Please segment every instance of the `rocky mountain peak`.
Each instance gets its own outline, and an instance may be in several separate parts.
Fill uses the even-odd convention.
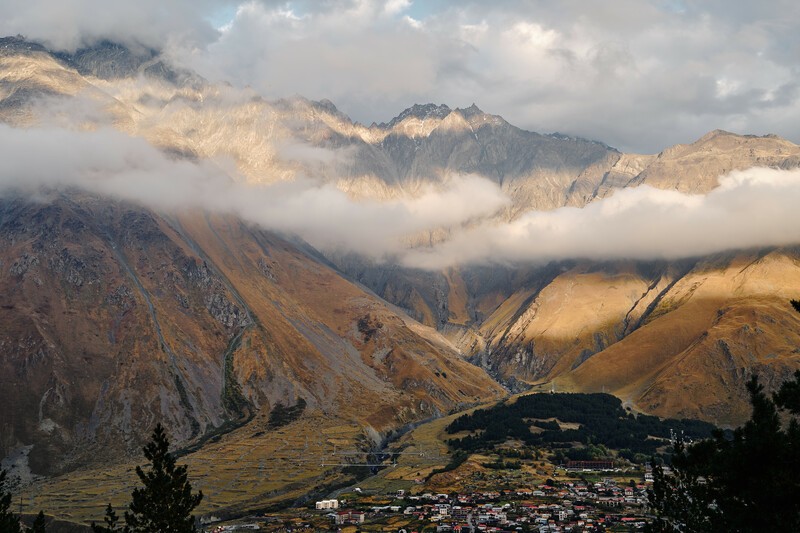
[[[442,131],[459,131],[471,129],[470,121],[464,116],[461,110],[455,110],[446,116],[441,122],[437,130]]]
[[[383,129],[390,129],[411,117],[423,120],[431,118],[443,119],[453,111],[445,104],[438,105],[431,103],[427,104],[416,104],[406,109],[388,123],[383,123],[378,126]]]
[[[785,143],[789,143],[785,139],[775,134],[757,135],[747,134],[743,135],[720,129],[716,129],[707,133],[692,144],[696,145],[716,140],[725,139],[725,138],[734,139],[743,142],[749,141],[756,142],[759,140],[774,141],[780,141]]]
[[[44,43],[27,40],[23,35],[0,37],[0,56],[32,56],[36,54],[44,54],[53,58],[63,66],[82,76],[90,76],[109,81],[143,75],[149,78],[166,81],[179,87],[190,86],[196,89],[204,84],[205,80],[194,72],[181,68],[176,68],[163,58],[158,50],[134,43],[128,44],[107,40],[101,40],[91,45],[82,47],[74,51],[53,50]]]
[[[340,112],[333,102],[328,99],[323,99],[318,101],[314,101],[313,104],[316,107],[329,113],[336,114],[340,113]]]
[[[44,52],[46,51],[45,47],[40,44],[26,40],[25,36],[19,35],[0,38],[0,55],[15,54],[20,54],[28,52]]]
[[[473,102],[470,107],[464,108],[458,108],[457,110],[464,118],[468,120],[475,116],[483,115],[485,113]]]
[[[122,78],[134,75],[146,64],[158,56],[158,52],[153,49],[141,47],[133,48],[120,43],[107,40],[102,40],[90,46],[80,48],[73,53],[65,52],[57,52],[53,55],[73,66],[83,75],[90,75],[106,80]]]
[[[708,132],[694,143],[697,144],[705,142],[713,139],[718,137],[727,136],[735,136],[736,134],[720,129],[715,129],[715,130]]]
[[[346,114],[339,110],[331,100],[327,99],[323,99],[318,101],[311,101],[310,104],[312,106],[316,109],[323,112],[327,113],[338,118],[349,122],[350,118]]]

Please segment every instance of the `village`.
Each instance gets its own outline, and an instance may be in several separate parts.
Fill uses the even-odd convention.
[[[421,533],[481,533],[626,532],[642,530],[653,518],[647,494],[654,482],[652,461],[661,462],[664,474],[670,475],[668,452],[679,438],[686,445],[697,435],[706,436],[714,426],[703,422],[666,419],[626,411],[618,398],[604,394],[558,394],[552,391],[548,394],[523,395],[515,400],[440,419],[409,434],[390,452],[365,458],[364,452],[333,450],[332,456],[348,458],[353,480],[341,487],[318,492],[313,499],[290,502],[282,509],[230,523],[208,523],[206,531],[235,531],[247,528],[279,533],[306,531]]]
[[[647,489],[653,478],[649,468],[634,472],[621,472],[606,465],[575,461],[554,475],[562,480],[549,479],[538,485],[499,489],[484,489],[470,492],[440,493],[427,492],[414,494],[404,490],[383,494],[368,494],[357,486],[337,499],[318,500],[311,505],[237,523],[207,527],[206,532],[241,531],[258,529],[273,532],[330,531],[353,533],[360,531],[390,531],[400,533],[470,533],[481,532],[492,533],[634,531],[643,529],[646,524]]]

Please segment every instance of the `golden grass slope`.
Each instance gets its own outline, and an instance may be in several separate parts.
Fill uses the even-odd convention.
[[[527,290],[508,300],[509,305],[502,306],[482,324],[482,332],[494,340],[490,343],[494,348],[510,346],[519,347],[500,368],[504,370],[513,367],[515,376],[536,380],[568,371],[622,337],[637,307],[646,303],[653,296],[648,281],[643,279],[629,267],[613,272],[592,271],[586,266],[579,266],[556,277],[531,300]],[[513,302],[526,301],[524,308],[514,308]]]
[[[760,257],[744,253],[716,265],[711,262],[702,263],[677,282],[662,298],[644,325],[619,342],[593,357],[572,372],[557,380],[560,385],[582,391],[599,391],[602,387],[650,413],[674,416],[693,416],[733,425],[740,423],[749,415],[744,384],[754,372],[768,387],[775,388],[800,366],[800,317],[789,308],[788,300],[800,296],[800,265],[794,252],[774,251]]]

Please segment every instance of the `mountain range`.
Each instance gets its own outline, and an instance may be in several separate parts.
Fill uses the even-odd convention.
[[[162,420],[190,460],[228,461],[253,439],[276,437],[268,415],[278,407],[302,406],[291,441],[305,439],[306,452],[286,450],[241,461],[240,470],[297,459],[307,452],[310,437],[319,447],[377,448],[395,433],[432,417],[533,388],[614,393],[629,407],[662,416],[695,417],[727,426],[739,424],[749,416],[744,384],[753,372],[771,389],[800,367],[800,318],[790,312],[789,300],[800,295],[800,249],[792,245],[735,249],[669,260],[560,258],[543,262],[484,262],[425,269],[354,250],[319,247],[290,232],[265,227],[234,212],[212,211],[196,205],[168,209],[68,183],[36,189],[35,193],[11,187],[0,194],[0,455],[33,485],[32,499],[70,492],[75,472],[94,472],[135,456],[149,429]],[[354,201],[379,206],[409,199],[451,184],[461,176],[477,176],[494,184],[510,201],[485,217],[505,225],[532,211],[582,208],[641,185],[691,195],[707,194],[731,171],[760,167],[790,170],[800,167],[800,145],[769,135],[742,135],[716,130],[689,144],[672,146],[655,155],[628,154],[594,141],[558,134],[530,133],[474,106],[412,105],[389,122],[368,126],[353,122],[330,102],[297,97],[271,102],[248,90],[213,83],[171,65],[156,50],[135,50],[107,42],[68,55],[16,37],[0,39],[0,121],[14,132],[65,127],[70,132],[111,130],[145,141],[171,161],[210,164],[230,182],[254,188],[306,180],[332,187]],[[306,492],[319,483],[336,483],[336,469],[301,469],[295,478],[280,479],[257,495],[218,489],[226,495],[220,508],[251,507]],[[456,227],[423,228],[403,236],[407,249],[425,249],[448,240]]]

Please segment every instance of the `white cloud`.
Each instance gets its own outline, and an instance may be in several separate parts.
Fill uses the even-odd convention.
[[[406,10],[411,6],[412,2],[409,0],[386,0],[384,7],[384,12],[389,15],[395,15],[402,12]]]
[[[343,249],[382,259],[402,251],[407,236],[490,216],[508,206],[508,200],[494,183],[476,176],[454,176],[442,187],[428,187],[415,196],[386,201],[368,200],[356,201],[333,185],[307,179],[261,186],[247,185],[232,179],[210,162],[197,163],[171,159],[143,140],[109,129],[82,132],[54,127],[21,129],[0,125],[0,159],[8,162],[0,168],[0,194],[38,194],[41,190],[77,187],[95,193],[138,203],[157,210],[173,211],[197,206],[211,211],[232,213],[267,229],[298,235],[321,250]],[[284,153],[318,161],[340,156],[329,152],[290,146]]]
[[[30,39],[43,41],[56,49],[73,51],[82,46],[102,40],[107,40],[133,45],[161,48],[175,42],[203,44],[217,39],[216,31],[205,17],[206,14],[229,2],[217,0],[171,0],[167,2],[159,0],[116,1],[96,0],[60,0],[56,2],[40,0],[4,0],[0,6],[0,32],[1,36],[21,34]]]
[[[408,266],[437,269],[454,264],[502,262],[542,262],[569,258],[610,259],[674,259],[744,248],[795,244],[800,242],[800,211],[796,206],[800,193],[800,171],[754,168],[735,172],[720,178],[720,186],[705,195],[692,195],[644,186],[616,191],[613,196],[590,204],[583,209],[566,207],[546,212],[528,212],[509,224],[484,224],[457,232],[450,240],[434,247],[412,250],[402,260]]]
[[[193,162],[171,159],[144,141],[113,130],[77,131],[52,127],[19,129],[0,124],[0,195],[20,194],[35,195],[43,189],[62,189],[74,187],[168,211],[192,207],[233,214],[270,230],[298,235],[319,249],[351,251],[381,260],[392,259],[407,266],[435,269],[458,264],[538,262],[572,258],[611,259],[623,258],[644,259],[696,256],[731,249],[800,243],[800,211],[796,206],[800,193],[800,170],[788,171],[759,168],[735,172],[720,179],[720,186],[705,195],[690,195],[643,186],[620,190],[612,196],[581,208],[563,208],[545,212],[528,211],[510,223],[501,223],[496,215],[507,208],[510,202],[494,182],[475,176],[453,176],[442,186],[425,188],[415,196],[383,201],[353,199],[333,185],[306,179],[261,186],[247,185],[231,178],[210,162]],[[341,155],[289,145],[282,155],[310,161],[328,161]],[[449,238],[433,246],[408,248],[408,237],[447,228]]]

